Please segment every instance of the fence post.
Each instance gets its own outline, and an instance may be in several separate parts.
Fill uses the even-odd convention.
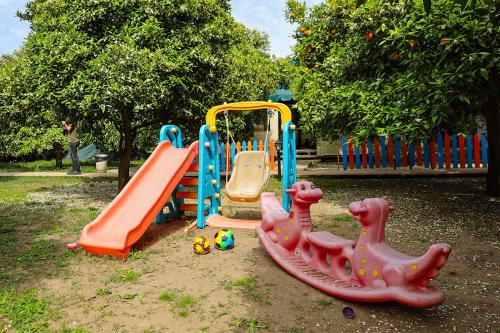
[[[388,159],[388,163],[390,167],[393,167],[394,165],[394,152],[393,139],[389,136],[388,135],[387,149]]]
[[[424,166],[425,168],[429,168],[430,166],[430,158],[429,147],[429,143],[428,138],[425,138],[423,142],[424,156]]]
[[[347,139],[346,137],[342,137],[341,139],[342,145],[342,165],[344,170],[346,170],[347,169],[349,165],[348,156]]]
[[[482,133],[481,136],[481,145],[482,161],[483,167],[487,167],[488,165],[488,156],[487,152],[488,148],[487,138],[485,133]]]
[[[415,144],[416,144],[416,149],[417,163],[416,161],[417,166],[421,166],[423,165],[422,158],[422,143],[419,139]]]
[[[462,133],[459,137],[459,152],[460,164],[460,168],[464,168],[466,167],[465,150],[465,139],[463,134]]]
[[[366,143],[364,140],[361,145],[361,154],[362,166],[363,168],[367,168],[368,161],[367,160],[367,148]]]
[[[444,161],[443,154],[443,138],[441,133],[438,133],[437,136],[437,152],[438,168],[441,169],[443,168]]]
[[[453,168],[458,168],[458,160],[457,141],[457,136],[456,134],[452,134],[451,138],[452,152]]]
[[[236,144],[233,142],[231,145],[231,156],[230,160],[231,168],[234,167],[234,161],[236,154]]]
[[[472,138],[470,134],[466,136],[466,144],[467,162],[467,166],[468,168],[472,168],[473,166],[473,151]]]
[[[445,131],[444,142],[444,151],[445,163],[446,169],[450,169],[451,168],[450,145],[450,136]]]
[[[480,156],[480,139],[478,134],[475,134],[473,137],[474,151],[474,162],[475,168],[479,168],[481,167],[480,164],[481,163]]]
[[[361,167],[361,163],[360,148],[357,143],[354,147],[355,155],[355,163],[356,169],[360,169]]]
[[[381,160],[380,145],[380,141],[378,137],[375,137],[374,140],[374,145],[375,161],[375,165],[378,169],[381,165]]]
[[[354,169],[355,164],[354,159],[354,154],[352,138],[348,140],[348,144],[349,162],[349,167],[350,169]]]
[[[384,136],[380,136],[380,140],[382,157],[382,167],[386,168],[388,164],[387,161],[387,152],[386,139]]]
[[[368,154],[368,164],[371,169],[375,168],[374,167],[374,163],[373,146],[372,141],[369,137],[367,140]]]

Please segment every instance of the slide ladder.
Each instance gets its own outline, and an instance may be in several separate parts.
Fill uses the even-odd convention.
[[[197,212],[198,189],[198,156],[189,168],[186,174],[182,178],[169,199],[165,204],[164,208],[157,216],[155,220],[156,224],[162,224],[184,218],[186,212]],[[181,128],[173,125],[164,125],[160,131],[160,142],[170,141],[175,148],[183,148]],[[191,199],[191,203],[186,203],[184,199]]]

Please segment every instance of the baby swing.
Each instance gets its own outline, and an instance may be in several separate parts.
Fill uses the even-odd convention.
[[[270,121],[273,114],[273,110],[267,110],[266,133],[263,151],[246,151],[240,152],[236,155],[231,176],[228,182],[228,174],[226,171],[226,184],[225,188],[227,196],[231,201],[244,202],[254,202],[259,200],[261,194],[266,187],[270,177],[270,170],[268,148],[268,138],[270,126]],[[231,138],[232,142],[236,144],[229,128],[228,111],[224,111],[227,133],[227,146],[229,146],[229,139]]]

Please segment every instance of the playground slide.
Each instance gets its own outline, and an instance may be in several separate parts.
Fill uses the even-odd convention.
[[[139,240],[160,211],[198,154],[198,142],[193,143],[187,148],[174,148],[170,142],[166,141],[160,143],[145,163],[136,173],[125,187],[100,215],[83,229],[79,243],[86,251],[100,255],[111,255],[123,258],[127,256],[132,245]]]

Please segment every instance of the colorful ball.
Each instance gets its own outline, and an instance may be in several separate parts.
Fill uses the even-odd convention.
[[[208,238],[204,236],[197,236],[193,241],[193,249],[195,254],[201,255],[208,254],[210,251],[210,242]]]
[[[216,233],[214,237],[215,247],[220,250],[228,250],[234,248],[234,235],[232,231],[228,229],[221,229]]]

